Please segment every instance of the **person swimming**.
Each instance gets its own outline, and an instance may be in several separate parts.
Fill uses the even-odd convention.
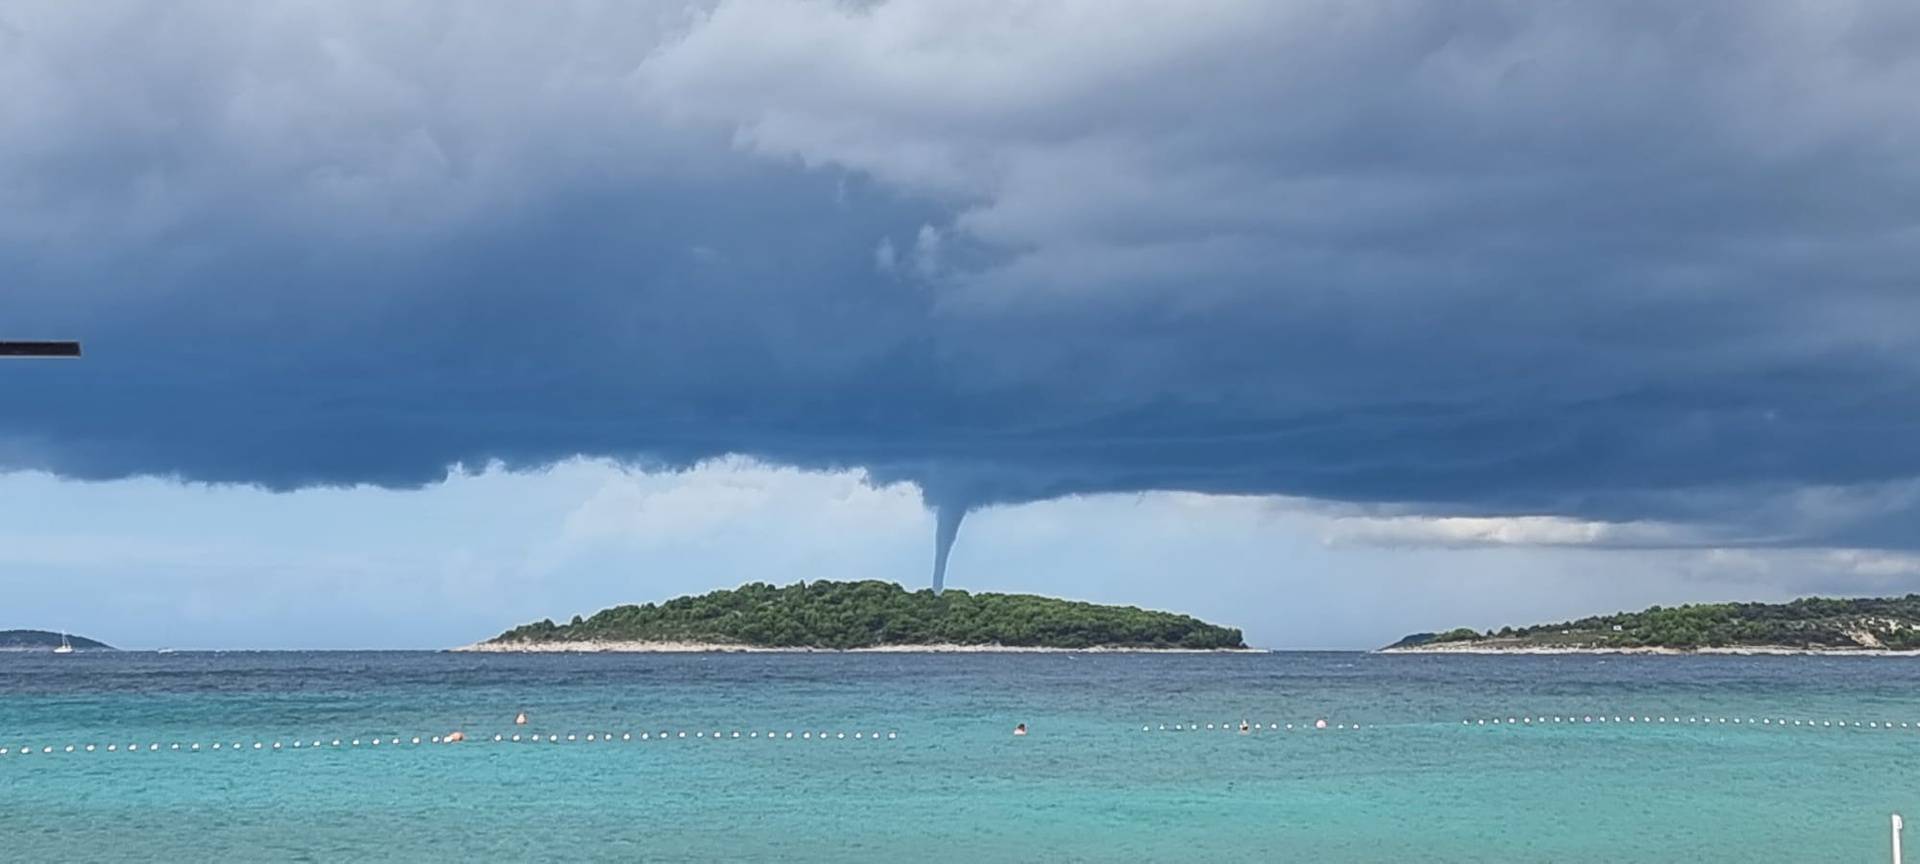
[[[1239,732],[1242,734],[1248,734],[1250,731],[1250,727],[1249,722],[1243,719],[1242,723],[1239,726]]]
[[[525,712],[519,712],[514,721],[515,725],[527,725],[527,716]]]
[[[456,743],[465,741],[465,737],[463,732],[456,730],[444,736],[443,741],[446,743]]]
[[[1018,736],[1024,736],[1028,734],[1026,725],[1023,722],[1016,725],[1013,731],[1013,735]]]

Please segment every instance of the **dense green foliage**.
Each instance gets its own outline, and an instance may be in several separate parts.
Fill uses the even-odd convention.
[[[0,650],[51,650],[61,644],[62,634],[56,632],[35,630],[0,630]],[[112,646],[90,639],[78,636],[68,636],[68,641],[75,650],[114,650]]]
[[[1212,625],[1184,615],[1026,595],[921,590],[910,592],[896,584],[877,581],[844,582],[820,581],[778,587],[761,583],[653,604],[617,606],[561,626],[549,620],[514,628],[493,641],[501,642],[601,641],[693,642],[775,647],[847,649],[891,645],[943,644],[1073,648],[1114,647],[1212,649],[1244,647],[1240,630]]]
[[[1902,597],[1848,599],[1806,598],[1782,604],[1748,603],[1696,604],[1590,617],[1568,622],[1481,632],[1462,627],[1432,637],[1434,642],[1488,640],[1564,646],[1697,648],[1706,647],[1773,646],[1825,648],[1885,647],[1891,649],[1920,649],[1920,593]]]

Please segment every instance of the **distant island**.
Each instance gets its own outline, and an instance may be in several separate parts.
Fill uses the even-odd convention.
[[[1465,627],[1437,633],[1413,634],[1381,650],[1391,652],[1522,653],[1784,653],[1867,654],[1920,653],[1920,593],[1894,598],[1839,599],[1812,597],[1779,604],[1753,603],[1694,604],[1585,618],[1574,621],[1482,632]]]
[[[1017,594],[909,591],[896,584],[878,581],[837,582],[821,580],[778,587],[760,583],[652,604],[616,606],[560,626],[549,619],[516,628],[485,642],[455,650],[472,651],[691,651],[766,650],[980,651],[997,650],[1132,650],[1195,651],[1246,650],[1241,631],[1178,614]]]
[[[51,651],[62,645],[63,633],[37,630],[17,629],[12,630],[0,630],[0,651],[24,651],[28,652]],[[75,651],[111,651],[116,649],[102,642],[77,636],[67,635],[66,639]]]

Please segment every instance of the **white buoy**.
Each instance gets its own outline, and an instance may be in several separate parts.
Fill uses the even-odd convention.
[[[891,740],[896,738],[896,733],[892,732],[887,733],[887,738]]]
[[[411,744],[416,745],[421,744],[421,739],[416,736],[411,738]],[[436,740],[437,743],[437,737]]]
[[[76,748],[72,745],[65,745],[64,752],[70,753],[74,752]]]
[[[84,750],[87,752],[94,752],[96,748],[94,744],[85,745]]]
[[[790,739],[794,737],[794,733],[790,731],[786,732],[784,737],[787,739]]]
[[[629,741],[633,739],[631,733],[622,733],[622,741]]]
[[[576,740],[576,736],[573,734],[569,734],[566,738],[567,741],[571,742]]]
[[[113,744],[109,744],[106,748],[108,752],[117,752],[117,745]],[[215,743],[215,747],[216,749],[220,746]],[[24,753],[25,748],[23,748]]]
[[[194,743],[190,745],[190,750],[197,751],[200,749],[199,743]]]

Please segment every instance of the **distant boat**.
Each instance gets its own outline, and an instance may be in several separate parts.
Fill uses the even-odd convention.
[[[62,632],[61,639],[61,645],[52,651],[56,654],[70,654],[75,652],[71,645],[66,634]]]
[[[156,651],[157,654],[170,654],[174,653],[175,649],[171,648],[161,648]]]

